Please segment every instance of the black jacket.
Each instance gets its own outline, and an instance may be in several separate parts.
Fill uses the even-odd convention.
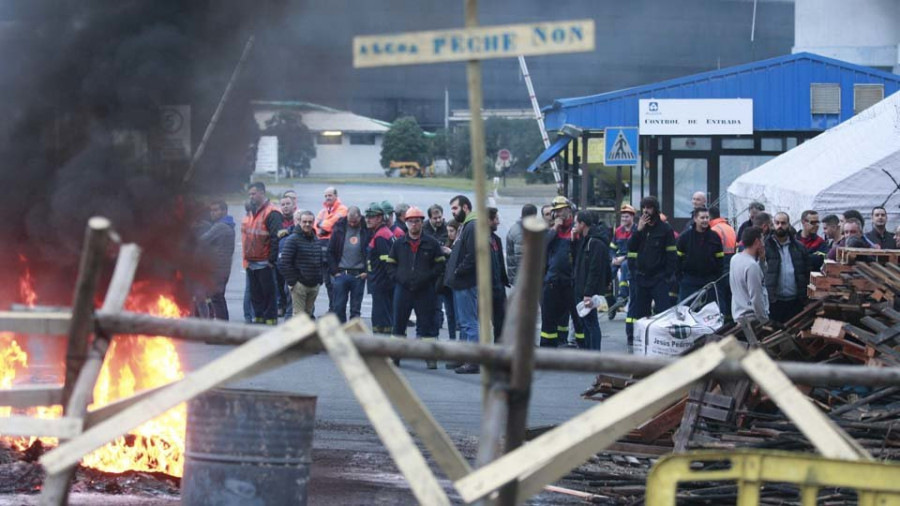
[[[585,237],[575,243],[574,276],[574,294],[576,303],[585,297],[606,294],[611,280],[611,258],[609,244],[610,238],[605,229],[598,226],[593,226]]]
[[[445,277],[445,284],[454,290],[462,290],[476,286],[476,264],[475,257],[476,223],[474,213],[464,223],[459,232],[459,236],[452,246],[452,251],[447,262]]]
[[[418,250],[413,251],[413,242],[407,234],[393,242],[387,262],[388,271],[392,279],[398,284],[411,291],[417,291],[423,289],[433,290],[436,278],[441,275],[446,258],[442,253],[440,243],[432,237],[422,234],[419,240]]]
[[[342,217],[334,224],[327,248],[327,254],[326,258],[329,274],[334,275],[338,272],[338,269],[343,252],[346,232],[348,225],[348,221],[347,217]],[[364,263],[363,269],[365,269],[365,262],[371,234],[367,227],[365,222],[361,221],[359,225],[360,229],[360,242],[362,246],[363,259]]]
[[[635,229],[628,242],[628,249],[627,258],[629,270],[632,275],[639,274],[648,278],[659,275],[669,278],[675,276],[677,259],[676,250],[676,244],[673,229],[666,223],[658,220],[655,225],[646,225],[642,231]]]
[[[435,229],[431,224],[430,220],[425,220],[423,227],[423,233],[432,237],[438,240],[438,242],[442,245],[446,244],[448,237],[448,232],[446,222],[442,222],[442,224],[439,228]]]
[[[807,294],[807,287],[809,283],[810,265],[810,259],[806,248],[791,235],[790,240],[789,252],[793,264],[798,300],[805,304],[808,299]],[[781,260],[778,243],[774,233],[768,235],[764,242],[766,255],[765,283],[770,303],[777,301],[777,290],[780,272]]]
[[[720,276],[723,271],[724,253],[721,239],[717,233],[710,228],[704,232],[700,233],[693,227],[679,236],[677,243],[678,269],[680,274],[698,278],[708,279],[712,280]]]
[[[885,233],[882,237],[874,228],[865,234],[865,236],[870,242],[879,246],[883,249],[897,249],[897,245],[891,232],[885,229]]]
[[[278,267],[289,287],[299,282],[306,286],[313,287],[321,284],[323,277],[323,253],[321,245],[314,233],[309,235],[304,234],[299,227],[295,227],[294,233],[284,240],[278,260]]]
[[[510,281],[507,272],[503,249],[502,241],[496,233],[491,233],[490,240],[490,252],[492,280],[492,290],[494,298],[506,296],[505,288],[510,286]]]

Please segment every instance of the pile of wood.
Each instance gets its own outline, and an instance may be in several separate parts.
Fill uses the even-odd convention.
[[[827,261],[821,273],[812,274],[808,290],[811,302],[801,313],[785,324],[732,324],[720,330],[719,335],[735,335],[750,346],[764,348],[774,359],[829,364],[850,364],[874,367],[900,367],[900,312],[894,305],[900,306],[900,251],[847,249],[838,255],[838,261]],[[814,451],[812,446],[791,421],[749,380],[710,380],[696,383],[690,394],[627,435],[618,446],[639,445],[644,453],[659,454],[696,449],[728,450],[738,448]],[[797,385],[805,394],[876,459],[900,460],[900,386],[858,388],[851,385],[841,388]],[[601,375],[583,395],[587,399],[602,401],[637,381],[629,376]],[[625,485],[617,492],[616,481],[590,477],[591,471],[582,469],[579,477],[598,486],[589,491],[626,502],[634,497],[630,472]],[[694,499],[704,503],[706,493],[719,500],[734,494],[734,490],[705,484],[694,491]],[[790,501],[776,491],[770,490],[771,494]],[[611,471],[605,470],[601,474],[606,477]]]

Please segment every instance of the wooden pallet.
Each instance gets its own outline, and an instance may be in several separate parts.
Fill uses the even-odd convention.
[[[836,256],[837,262],[841,264],[853,264],[857,257],[865,257],[870,259],[870,261],[876,261],[897,264],[900,257],[900,250],[896,249],[888,249],[850,248],[845,248],[841,247],[837,249]]]

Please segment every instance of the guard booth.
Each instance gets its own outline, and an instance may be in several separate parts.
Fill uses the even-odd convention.
[[[557,157],[566,195],[581,205],[602,210],[619,208],[622,202],[637,206],[644,195],[658,195],[663,211],[678,230],[687,223],[692,209],[690,196],[697,191],[706,192],[709,203],[727,212],[727,188],[737,177],[870,107],[900,89],[900,76],[808,53],[800,53],[593,96],[559,99],[544,109],[546,130],[559,132],[555,141],[528,170],[536,170],[552,157]],[[606,128],[638,128],[637,164],[616,167],[605,164]],[[730,219],[735,223],[746,219],[746,209]]]

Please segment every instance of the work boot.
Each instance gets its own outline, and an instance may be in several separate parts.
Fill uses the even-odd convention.
[[[437,361],[433,360],[426,360],[426,368],[430,370],[434,370],[437,369]]]
[[[479,373],[479,365],[474,363],[466,363],[454,370],[455,374],[475,374]]]

